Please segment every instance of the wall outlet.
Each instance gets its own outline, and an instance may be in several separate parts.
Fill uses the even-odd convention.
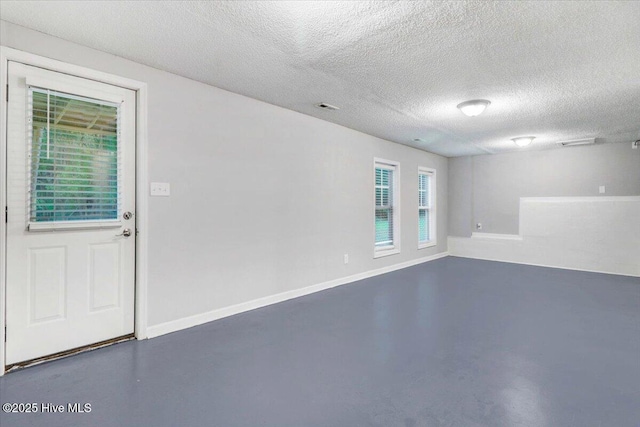
[[[600,185],[599,188],[599,192],[600,194],[604,194],[605,192],[605,187],[604,185]]]
[[[477,230],[481,230],[482,228],[482,224],[480,223],[476,223],[476,228]]]
[[[170,184],[168,183],[155,182],[151,182],[150,187],[150,195],[153,196],[161,196],[166,197],[170,196]]]
[[[640,146],[640,140],[635,140],[637,141],[632,142],[632,149],[638,149]]]
[[[348,254],[344,254],[344,264],[348,264],[349,262],[349,256]]]

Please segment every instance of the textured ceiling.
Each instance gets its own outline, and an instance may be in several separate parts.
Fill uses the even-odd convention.
[[[324,2],[100,1],[42,2],[0,1],[1,19],[193,79],[394,141],[448,156],[469,155],[521,150],[508,139],[525,134],[538,136],[527,150],[554,147],[557,140],[597,137],[599,142],[627,142],[640,138],[640,2],[440,2]],[[457,103],[474,98],[488,98],[493,103],[482,116],[468,118],[455,108]],[[321,101],[342,107],[339,111],[323,111],[312,106]]]

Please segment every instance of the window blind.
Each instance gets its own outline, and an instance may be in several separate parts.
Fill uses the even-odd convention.
[[[117,220],[119,211],[120,199],[120,154],[118,124],[119,109],[117,105],[101,101],[29,86],[28,120],[31,124],[29,131],[30,146],[29,153],[30,160],[29,223],[89,220]]]
[[[431,241],[431,185],[431,174],[427,172],[419,172],[418,177],[418,232],[419,242],[423,243]]]
[[[375,167],[375,196],[376,200],[375,217],[375,246],[380,247],[393,245],[394,239],[394,217],[394,199],[393,190],[394,168],[380,165]]]

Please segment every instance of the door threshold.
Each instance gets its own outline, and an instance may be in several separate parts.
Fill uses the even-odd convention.
[[[95,350],[101,348],[115,344],[135,339],[135,335],[132,333],[126,335],[102,341],[92,344],[76,348],[29,360],[8,365],[5,368],[5,373],[16,371],[21,369],[38,365],[43,363],[68,357],[74,355]]]

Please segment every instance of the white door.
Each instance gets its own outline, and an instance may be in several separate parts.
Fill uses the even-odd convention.
[[[6,361],[7,365],[45,356],[134,333],[135,223],[135,93],[130,90],[10,61],[8,69],[9,95],[7,125],[7,270]]]

